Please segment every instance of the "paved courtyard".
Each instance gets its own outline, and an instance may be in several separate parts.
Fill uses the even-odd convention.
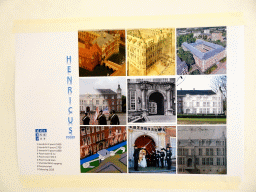
[[[150,115],[152,116],[147,116],[147,117],[149,121],[145,123],[176,123],[176,116],[174,115],[167,116],[161,115]]]
[[[156,63],[147,70],[147,76],[151,76],[166,75],[175,75],[175,64],[173,61],[172,63],[168,65],[164,63],[160,62],[162,61],[157,61]]]

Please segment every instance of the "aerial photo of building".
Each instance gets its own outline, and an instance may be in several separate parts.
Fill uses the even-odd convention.
[[[129,165],[128,165],[130,173],[169,173],[171,174],[176,173],[176,126],[129,126],[128,131],[128,145],[129,151],[128,157]],[[138,170],[136,171],[134,166],[136,162],[135,161],[134,152],[135,154],[138,149],[139,151],[140,157],[138,161]],[[145,159],[143,164],[143,155]],[[171,154],[167,155],[171,150]],[[168,163],[168,158],[171,160]],[[136,150],[135,147],[139,148]],[[162,156],[162,158],[159,157]]]
[[[178,174],[227,174],[227,147],[226,126],[199,126],[201,127],[193,126],[178,126],[178,131],[177,135],[178,143],[177,141],[178,153],[177,159],[178,163]]]
[[[185,28],[177,29],[177,57],[180,59],[177,59],[177,75],[186,75],[209,74],[226,74],[226,44],[227,46],[226,39],[226,27],[205,27],[203,28]]]
[[[79,58],[79,76],[122,76],[126,76],[125,61],[125,30],[114,30],[112,31],[79,31],[78,34]]]
[[[127,155],[126,138],[127,140],[126,131],[126,127],[124,126],[113,127],[105,126],[80,126],[80,165],[82,173],[123,173],[127,172]]]
[[[182,47],[184,51],[189,51],[192,53],[195,60],[195,63],[200,71],[204,72],[219,61],[225,57],[226,57],[226,51],[224,47],[223,46],[212,43],[202,40],[197,40],[195,41],[197,42],[188,44],[187,42],[182,43]]]
[[[80,104],[80,125],[86,125],[83,121],[86,114],[90,119],[89,124],[92,125],[99,125],[100,123],[97,118],[100,114],[101,110],[106,119],[108,125],[112,124],[110,120],[111,116],[111,112],[114,111],[116,116],[118,116],[119,124],[124,126],[126,123],[126,92],[125,88],[126,84],[126,79],[123,77],[116,77],[110,78],[105,77],[96,79],[89,78],[79,78],[80,86],[80,94],[79,98]]]
[[[129,76],[141,76],[164,75],[175,75],[175,29],[169,29],[150,29],[128,30],[127,33],[127,68]]]
[[[128,123],[162,123],[166,122],[171,123],[176,123],[176,106],[175,97],[176,99],[175,78],[151,78],[137,79],[127,79],[128,87],[127,86],[128,94]]]

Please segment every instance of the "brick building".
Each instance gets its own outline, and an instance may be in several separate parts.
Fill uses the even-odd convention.
[[[96,111],[97,106],[99,110],[104,110],[107,108],[110,112],[110,110],[114,110],[117,112],[122,112],[122,90],[119,84],[116,92],[110,89],[95,89],[93,93],[89,93],[83,94],[80,95],[80,111],[81,113],[85,112]]]
[[[182,43],[182,47],[184,51],[190,51],[193,55],[195,62],[195,63],[202,72],[204,72],[212,66],[218,62],[225,57],[226,57],[226,50],[223,46],[208,42],[201,40],[197,40],[195,41],[197,42],[188,44],[187,42]]]
[[[226,174],[227,168],[226,135],[226,126],[210,126],[212,127],[206,126],[199,127],[191,126],[179,126],[178,129],[178,173],[186,174],[190,173],[199,174]]]
[[[95,154],[99,151],[103,149],[106,149],[121,142],[126,141],[126,127],[124,126],[119,126],[115,127],[109,126],[81,126],[80,129],[80,158],[82,159],[88,156]]]
[[[216,32],[214,33],[212,33],[211,36],[211,40],[214,41],[220,40],[222,43],[224,40],[222,34],[223,33]]]
[[[78,34],[79,56],[79,67],[92,71],[95,67],[97,65],[103,65],[103,62],[109,58],[112,55],[119,52],[120,37],[120,33],[114,31],[110,34],[104,31],[79,31]]]

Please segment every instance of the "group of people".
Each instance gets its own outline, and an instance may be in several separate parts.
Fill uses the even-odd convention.
[[[172,154],[171,149],[168,145],[167,148],[162,148],[161,151],[158,151],[158,150],[154,152],[151,159],[152,161],[152,166],[157,167],[165,168],[164,163],[165,161],[167,164],[167,169],[170,170],[171,170],[171,163],[172,165],[171,158]],[[133,153],[134,159],[134,170],[137,171],[139,166],[142,167],[147,167],[146,152],[146,151],[145,148],[138,148],[136,145],[134,148],[134,155]],[[140,154],[143,154],[143,156],[140,160]],[[145,152],[143,152],[144,150]]]
[[[113,109],[110,113],[108,120],[110,121],[110,125],[119,125],[120,123],[118,115],[116,115],[114,110]],[[99,115],[97,117],[98,125],[107,125],[107,119],[105,115],[104,116],[102,109],[99,113]],[[90,116],[89,118],[88,113],[85,113],[85,114],[82,120],[83,121],[83,125],[89,125],[90,123]]]

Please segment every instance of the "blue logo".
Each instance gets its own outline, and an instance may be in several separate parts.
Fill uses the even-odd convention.
[[[35,137],[36,141],[45,140],[46,140],[47,134],[47,129],[35,129]]]

